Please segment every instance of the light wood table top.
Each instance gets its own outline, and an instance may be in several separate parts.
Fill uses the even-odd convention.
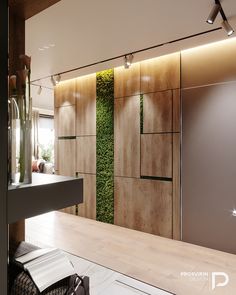
[[[59,212],[53,212],[26,220],[26,240],[30,242],[36,241],[43,244],[59,247],[64,250],[134,278],[179,295],[211,294],[230,295],[236,294],[236,255],[226,253],[190,244],[160,237],[112,225]],[[229,278],[229,283],[224,287],[217,287],[213,292],[211,289],[211,282],[212,272],[224,272],[228,274]],[[182,272],[203,272],[207,273],[209,277],[200,277],[196,278],[181,275]],[[224,277],[217,277],[217,283],[224,281]]]

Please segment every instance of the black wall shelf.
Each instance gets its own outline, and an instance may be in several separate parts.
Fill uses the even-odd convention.
[[[17,221],[52,211],[61,209],[75,205],[83,202],[83,179],[70,177],[37,173],[33,173],[32,178],[32,184],[17,186],[9,186],[8,191],[8,224],[13,223]]]

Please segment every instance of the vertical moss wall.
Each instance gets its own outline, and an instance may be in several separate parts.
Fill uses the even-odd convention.
[[[97,131],[96,152],[96,164],[97,170],[96,182],[97,214],[97,220],[109,223],[114,223],[114,75],[113,70],[108,70],[97,73],[97,90],[96,113],[96,127]]]

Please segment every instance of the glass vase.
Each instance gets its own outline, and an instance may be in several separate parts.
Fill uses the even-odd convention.
[[[32,183],[32,134],[31,136],[32,128],[32,109],[31,98],[28,102],[24,95],[10,97],[9,101],[10,107],[10,125],[9,132],[10,160],[9,175],[10,179],[10,183],[14,185],[27,184]]]

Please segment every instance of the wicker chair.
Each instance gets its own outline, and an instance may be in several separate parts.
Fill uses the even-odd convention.
[[[11,287],[10,295],[37,295],[41,294],[46,295],[64,295],[67,293],[68,289],[69,282],[69,278],[63,280],[46,289],[46,290],[41,293],[39,291],[28,274],[24,272],[21,272],[15,279],[12,288]]]
[[[9,267],[9,290],[8,294],[13,295],[37,295],[41,294],[46,295],[65,295],[67,292],[70,278],[66,278],[58,282],[41,293],[39,291],[33,282],[30,276],[14,263],[13,264],[13,259],[27,253],[40,248],[25,242],[21,242],[15,250],[11,251]]]

